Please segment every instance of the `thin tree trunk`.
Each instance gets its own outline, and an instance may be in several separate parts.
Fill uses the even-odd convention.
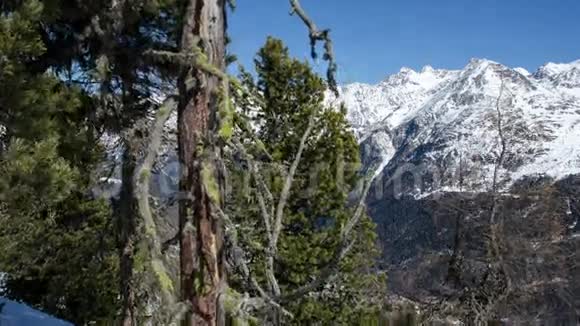
[[[179,209],[180,255],[181,301],[191,304],[192,312],[187,314],[182,325],[216,325],[221,320],[219,298],[224,280],[222,246],[222,226],[216,214],[212,214],[212,204],[216,204],[213,195],[208,192],[206,173],[210,173],[216,181],[216,159],[220,156],[213,137],[217,127],[216,118],[220,80],[215,76],[209,75],[199,69],[191,68],[182,72],[178,82],[180,95],[178,110],[178,127],[179,159],[181,167],[180,189],[182,196]],[[225,69],[225,34],[226,22],[224,0],[189,0],[185,12],[180,47],[182,53],[192,54],[195,47],[199,47],[206,56],[208,63],[222,71]]]
[[[463,229],[462,231],[463,223],[463,217],[461,213],[455,212],[455,217],[456,221],[455,226],[455,233],[454,240],[453,251],[448,267],[448,273],[446,279],[454,288],[460,288],[462,284],[462,269],[463,255],[462,251],[463,239]]]
[[[119,324],[123,326],[131,326],[135,325],[135,294],[133,278],[133,272],[135,245],[136,219],[137,215],[136,210],[136,203],[134,197],[133,177],[136,166],[136,157],[129,139],[125,144],[122,163],[122,183],[119,201],[118,221],[119,233],[120,276],[120,280],[122,307],[121,316]]]

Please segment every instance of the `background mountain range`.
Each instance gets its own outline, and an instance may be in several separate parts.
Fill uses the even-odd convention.
[[[506,187],[526,175],[545,174],[558,179],[580,172],[580,61],[564,64],[547,63],[532,74],[522,68],[512,68],[484,59],[472,59],[463,70],[443,70],[426,67],[418,72],[405,68],[376,85],[352,84],[343,86],[339,100],[345,102],[348,109],[348,117],[361,142],[364,159],[367,164],[378,163],[387,174],[406,163],[423,163],[437,169],[441,175],[442,184],[432,189],[422,189],[421,192],[443,190],[485,190],[490,188],[494,166],[501,149],[498,128],[501,124],[506,142],[506,158],[501,173],[501,180]],[[460,179],[449,177],[461,168],[464,173],[477,175],[465,175]],[[498,120],[498,109],[501,116]]]

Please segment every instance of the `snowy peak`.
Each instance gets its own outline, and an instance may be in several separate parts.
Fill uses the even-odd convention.
[[[434,68],[432,66],[428,65],[422,68],[421,73],[427,73],[432,72],[430,73],[434,72]]]
[[[412,69],[407,67],[403,67],[401,68],[399,73],[402,74],[409,74],[414,73],[416,72]]]
[[[467,68],[472,67],[479,67],[484,66],[482,67],[488,66],[492,64],[498,64],[500,63],[484,58],[471,58],[468,63]]]
[[[442,82],[453,71],[445,70],[437,70],[430,66],[424,66],[420,72],[418,72],[406,67],[402,68],[399,73],[390,76],[381,83],[379,84],[385,87],[390,86],[403,86],[409,88],[413,88],[432,89]]]
[[[580,88],[580,60],[569,63],[548,63],[539,68],[533,75],[537,80],[552,84],[552,86],[565,88],[567,89]],[[576,93],[574,94],[580,95],[580,93]]]
[[[427,66],[419,72],[409,68],[402,68],[399,72],[388,77],[377,85],[357,83],[347,85],[341,88],[339,100],[329,95],[329,102],[344,101],[348,108],[348,118],[360,138],[364,138],[369,130],[372,130],[374,125],[382,123],[386,118],[386,124],[390,127],[394,127],[414,114],[414,112],[424,101],[450,82],[458,73],[458,71],[437,69]]]
[[[530,76],[531,74],[528,70],[522,67],[516,67],[518,68],[514,68],[514,72],[515,71],[522,75],[526,77]]]
[[[538,69],[535,75],[542,76],[553,76],[568,72],[575,69],[580,69],[580,60],[569,63],[555,63],[551,62],[547,63]]]

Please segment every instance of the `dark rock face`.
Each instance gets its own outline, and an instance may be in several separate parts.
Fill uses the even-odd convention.
[[[557,317],[572,318],[580,311],[579,265],[580,235],[579,221],[580,217],[580,176],[573,176],[557,182],[547,177],[526,178],[514,185],[509,192],[500,193],[498,201],[499,211],[498,220],[502,221],[501,236],[502,253],[513,289],[509,297],[498,306],[497,316],[513,319],[528,320],[535,318],[547,322]],[[390,291],[411,298],[443,298],[457,289],[451,277],[451,263],[455,255],[461,257],[458,274],[459,281],[462,287],[476,286],[484,276],[486,264],[485,243],[489,225],[488,221],[493,196],[489,193],[447,193],[418,199],[409,195],[396,197],[390,188],[379,197],[369,197],[369,213],[377,224],[383,250],[384,267],[389,270]]]

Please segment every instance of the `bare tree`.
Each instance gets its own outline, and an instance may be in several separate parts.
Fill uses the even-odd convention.
[[[455,225],[455,237],[451,240],[452,251],[448,261],[446,283],[438,291],[440,299],[424,302],[418,298],[426,307],[425,323],[429,324],[436,319],[440,320],[448,316],[454,316],[470,324],[482,325],[502,317],[528,322],[536,320],[548,320],[555,314],[573,310],[573,297],[570,292],[569,275],[574,254],[566,233],[563,222],[571,207],[568,195],[551,179],[535,181],[519,181],[508,190],[501,189],[505,184],[501,176],[517,153],[517,123],[504,108],[512,99],[504,95],[510,93],[504,82],[505,75],[502,79],[491,120],[498,137],[498,150],[493,169],[490,192],[477,195],[467,200],[460,195],[449,194],[437,203],[437,213],[449,218]]]

